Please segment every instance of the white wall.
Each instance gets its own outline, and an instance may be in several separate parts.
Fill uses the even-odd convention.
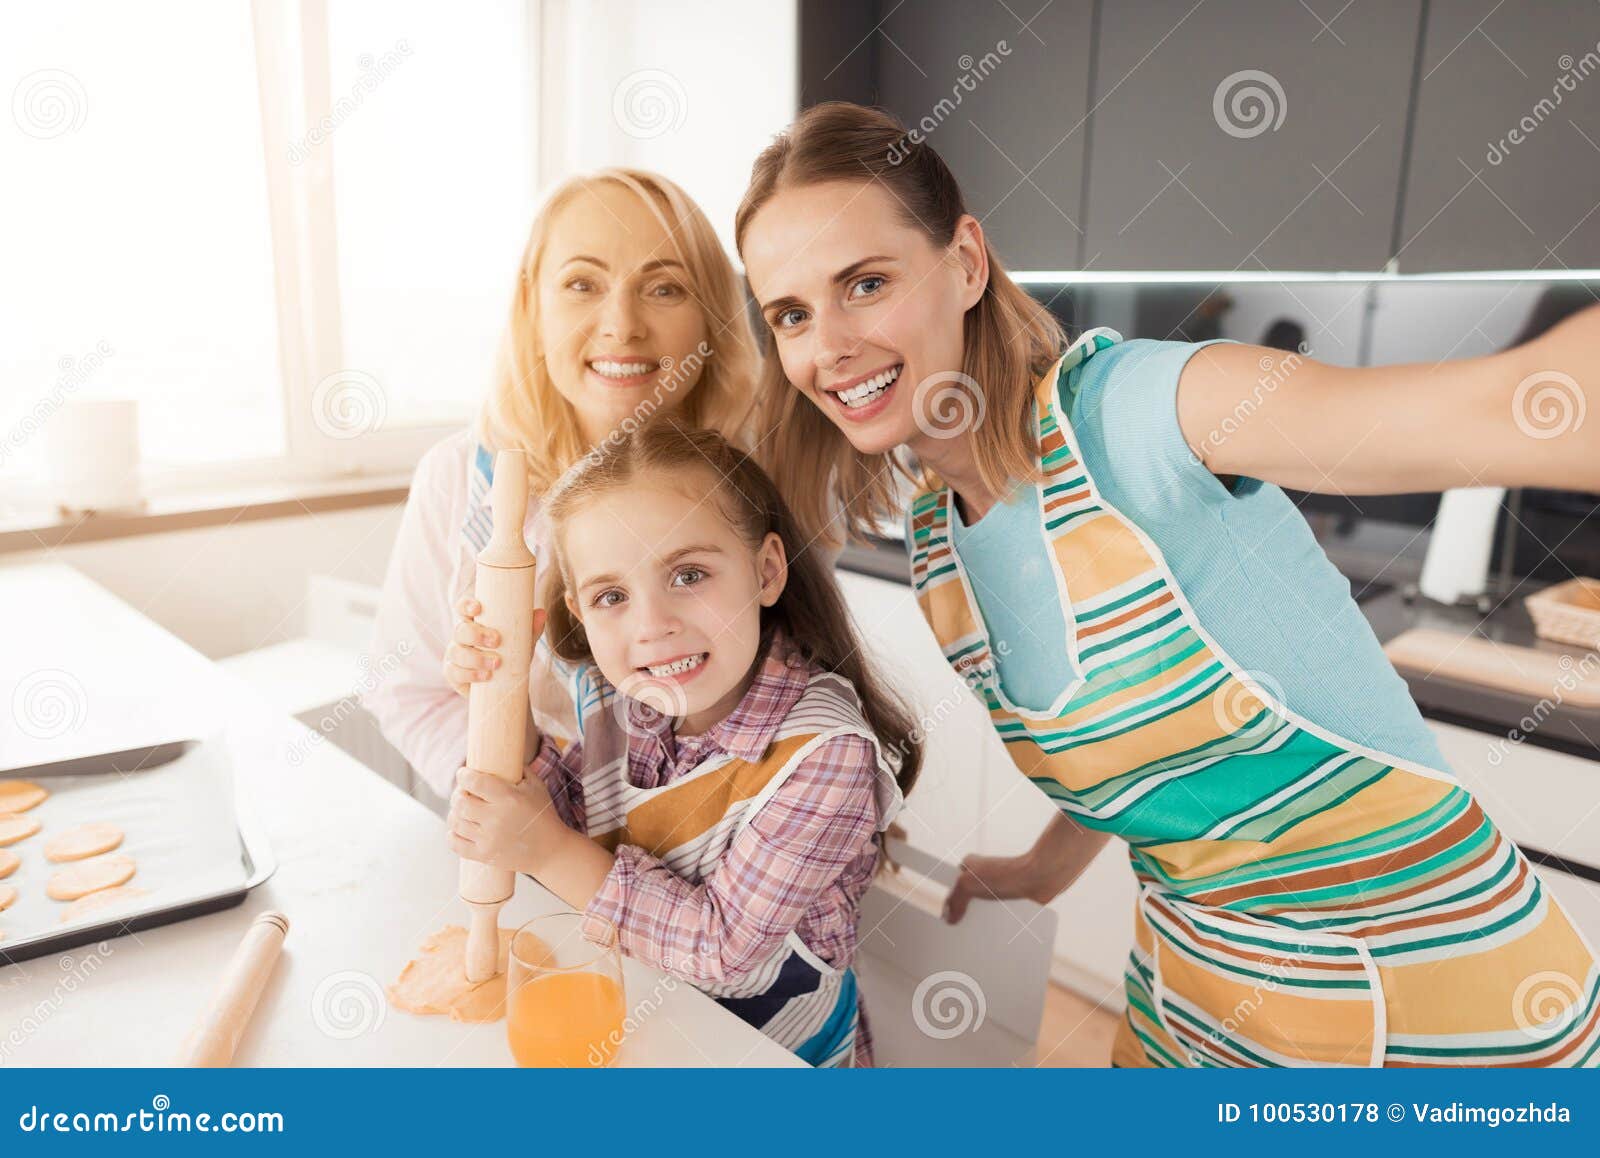
[[[657,171],[681,184],[700,204],[732,255],[732,222],[755,156],[798,112],[798,19],[795,0],[682,0],[666,5],[654,0],[609,0],[605,5],[572,0],[545,0],[543,18],[540,179],[547,189],[573,173],[624,164]]]

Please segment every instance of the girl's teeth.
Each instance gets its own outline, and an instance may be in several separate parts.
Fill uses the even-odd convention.
[[[647,373],[657,368],[656,364],[647,362],[633,362],[593,361],[590,366],[602,375],[610,377],[632,377]]]
[[[647,668],[651,675],[660,678],[684,673],[697,667],[706,659],[706,653],[684,658],[665,665],[651,666]]]
[[[848,390],[839,392],[838,398],[847,406],[854,407],[865,405],[873,400],[884,391],[895,381],[903,367],[897,366],[884,371],[865,382]]]

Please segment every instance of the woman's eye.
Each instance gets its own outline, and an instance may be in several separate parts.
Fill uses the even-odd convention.
[[[682,287],[674,283],[667,282],[658,284],[650,289],[650,296],[665,300],[676,300],[684,296],[685,292]]]
[[[673,578],[673,586],[684,586],[693,585],[703,581],[706,574],[702,569],[694,567],[687,567],[678,571]]]
[[[884,284],[886,279],[880,276],[874,275],[859,279],[851,288],[851,297],[870,296],[878,292]]]
[[[773,329],[782,329],[791,328],[800,324],[804,319],[804,311],[796,307],[783,310],[775,315],[773,321]]]
[[[616,589],[609,589],[599,593],[593,600],[593,605],[597,607],[611,607],[616,606],[625,601],[626,597],[624,593]]]
[[[591,292],[594,288],[594,283],[590,280],[586,278],[573,278],[566,283],[566,288],[575,292],[584,293]]]

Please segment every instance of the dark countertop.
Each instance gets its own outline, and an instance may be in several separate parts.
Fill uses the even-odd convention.
[[[1600,712],[1559,704],[1552,707],[1535,729],[1523,729],[1520,723],[1535,706],[1525,697],[1437,676],[1429,678],[1405,676],[1412,695],[1426,718],[1504,737],[1515,728],[1526,733],[1524,742],[1592,760],[1600,760]],[[1522,601],[1537,587],[1528,584],[1484,615],[1473,609],[1446,607],[1420,597],[1408,597],[1404,589],[1385,582],[1353,581],[1353,593],[1380,641],[1387,641],[1411,627],[1424,627],[1481,636],[1494,642],[1569,653],[1572,649],[1537,638]],[[851,571],[909,585],[909,567],[903,543],[882,538],[867,546],[851,544],[840,555],[839,565]],[[1329,556],[1348,574],[1363,575],[1361,560],[1342,561],[1338,549],[1329,545]]]

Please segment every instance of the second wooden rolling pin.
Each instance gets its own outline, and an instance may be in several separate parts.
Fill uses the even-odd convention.
[[[178,1064],[190,1067],[223,1067],[231,1065],[237,1047],[280,954],[289,923],[287,917],[279,911],[260,914],[249,927],[229,963],[212,1000],[186,1041]]]

